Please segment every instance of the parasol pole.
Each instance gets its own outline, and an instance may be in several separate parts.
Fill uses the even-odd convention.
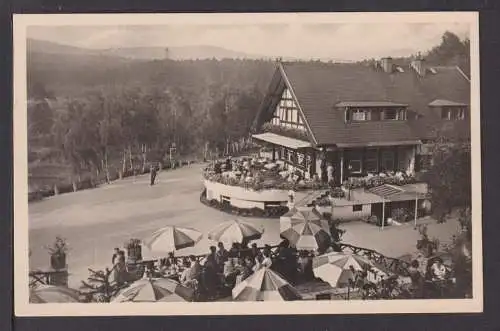
[[[381,198],[383,199],[382,214],[381,227],[382,230],[384,230],[385,218],[385,197]]]

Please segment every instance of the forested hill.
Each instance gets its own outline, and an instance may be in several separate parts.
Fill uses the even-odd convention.
[[[225,60],[186,60],[182,61],[166,60],[155,60],[151,61],[127,59],[115,56],[86,54],[53,54],[36,52],[28,54],[27,64],[29,88],[28,92],[31,97],[31,88],[37,84],[42,84],[47,89],[59,96],[77,96],[86,90],[93,89],[126,86],[126,87],[139,86],[146,88],[151,87],[167,87],[172,86],[195,90],[202,89],[207,85],[226,85],[244,89],[256,86],[259,90],[263,91],[267,85],[275,64],[273,61],[224,59]]]
[[[148,162],[165,158],[172,143],[176,144],[178,153],[185,155],[202,155],[206,150],[219,151],[247,136],[253,119],[258,109],[275,67],[275,61],[226,59],[222,60],[133,60],[115,56],[90,54],[72,49],[66,53],[29,52],[27,61],[29,106],[28,110],[30,181],[32,188],[70,182],[83,175],[100,174],[144,166]]]

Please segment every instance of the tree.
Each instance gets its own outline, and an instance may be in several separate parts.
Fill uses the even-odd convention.
[[[435,65],[446,65],[450,66],[454,65],[459,66],[468,76],[470,72],[470,43],[469,39],[462,40],[456,35],[448,31],[443,34],[441,44],[431,49],[425,57],[428,63]]]
[[[424,178],[428,184],[431,194],[434,212],[440,221],[443,221],[447,215],[457,208],[463,209],[470,208],[471,204],[471,149],[470,142],[460,142],[441,139],[435,144],[433,154],[432,165],[429,171],[425,174]]]
[[[119,285],[117,282],[112,280],[112,276],[115,271],[115,268],[110,269],[106,267],[105,271],[96,271],[88,268],[90,274],[87,281],[82,281],[81,292],[85,295],[89,297],[89,301],[104,302],[110,302],[115,295],[125,286]]]
[[[461,231],[456,235],[452,237],[452,244],[445,248],[452,258],[454,275],[456,282],[448,292],[454,297],[471,297],[472,293],[472,235],[471,194],[471,147],[469,141],[461,141],[441,139],[434,148],[433,161],[432,167],[426,175],[432,197],[433,209],[439,221],[443,221],[455,210],[457,220],[461,226]]]

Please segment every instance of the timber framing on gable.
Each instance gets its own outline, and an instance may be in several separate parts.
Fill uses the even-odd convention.
[[[287,89],[290,91],[293,101],[296,105],[298,110],[298,115],[301,119],[306,129],[306,133],[313,145],[317,145],[317,141],[314,136],[298,100],[282,66],[279,62],[269,85],[267,92],[262,102],[255,120],[253,124],[253,131],[258,130],[267,120],[271,119],[281,99],[283,92]]]

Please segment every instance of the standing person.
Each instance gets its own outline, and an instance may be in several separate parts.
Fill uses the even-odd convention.
[[[295,191],[296,190],[292,189],[288,191],[288,201],[287,206],[291,211],[294,208],[295,204]]]
[[[327,168],[328,185],[329,183],[330,187],[333,187],[334,185],[334,168],[332,163],[330,162],[329,161]]]
[[[262,255],[259,249],[258,248],[256,243],[252,243],[251,248],[251,258],[254,260]]]
[[[321,161],[320,167],[321,173],[321,181],[324,183],[326,183],[328,179],[327,172],[327,166],[326,157],[324,156]]]
[[[157,173],[157,169],[156,166],[151,165],[150,170],[150,176],[151,180],[150,185],[152,186],[154,185]]]
[[[216,254],[216,247],[211,245],[210,249],[210,253],[207,257],[204,265],[203,280],[203,285],[209,299],[215,298],[217,287],[217,278],[218,268]]]
[[[216,253],[216,258],[217,264],[222,271],[223,267],[224,264],[227,260],[229,256],[229,252],[225,249],[224,244],[221,242],[219,242],[217,246],[218,246],[218,249]]]
[[[126,268],[125,255],[124,251],[120,250],[117,255],[115,262],[114,269],[115,267],[115,277],[116,283],[120,285],[125,283],[126,279]]]
[[[120,253],[120,249],[118,248],[114,248],[114,252],[112,256],[112,265],[115,265],[115,262],[118,257],[119,253]]]

